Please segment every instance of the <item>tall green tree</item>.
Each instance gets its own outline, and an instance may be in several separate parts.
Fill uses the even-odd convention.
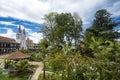
[[[62,14],[58,14],[56,17],[57,29],[59,29],[61,33],[62,39],[61,43],[62,41],[63,43],[64,39],[67,39],[65,40],[71,42],[72,38],[71,39],[72,29],[74,25],[74,21],[72,16],[71,13],[60,13]],[[58,30],[58,32],[59,32],[59,31]]]
[[[82,21],[78,14],[76,13],[73,14],[73,15],[70,13],[61,13],[60,15],[59,13],[57,17],[56,15],[56,20],[57,26],[59,29],[60,31],[61,29],[60,34],[62,31],[62,35],[63,39],[67,39],[65,40],[71,43],[74,41],[75,45],[80,41],[82,29]]]
[[[45,38],[50,41],[51,44],[54,44],[55,37],[54,36],[54,30],[56,25],[55,18],[57,14],[56,12],[52,12],[44,16],[44,26],[45,24],[44,28],[41,29],[43,30],[41,30],[44,35]]]
[[[62,44],[66,42],[68,42],[72,43],[74,40],[75,45],[80,41],[82,29],[82,21],[80,17],[79,17],[77,13],[76,12],[73,16],[71,13],[62,13],[58,14],[58,13],[53,12],[51,13],[50,13],[46,15],[45,16],[44,21],[45,19],[44,25],[45,23],[45,26],[42,30],[43,33],[46,39],[46,40],[50,41],[50,44],[55,45],[59,44],[58,45],[62,43]]]
[[[79,45],[79,42],[82,37],[81,32],[82,34],[82,21],[78,14],[76,13],[73,14],[74,24],[72,32],[73,30],[73,37],[75,45],[75,47],[78,43]]]
[[[89,39],[87,37],[90,36],[88,37],[94,36],[96,38],[102,38],[104,40],[113,40],[118,37],[116,32],[115,32],[112,30],[116,27],[117,23],[116,24],[113,20],[112,22],[111,14],[105,9],[100,9],[102,10],[98,10],[95,15],[95,19],[94,19],[92,27],[91,27],[87,29],[85,34],[86,34],[86,39]]]

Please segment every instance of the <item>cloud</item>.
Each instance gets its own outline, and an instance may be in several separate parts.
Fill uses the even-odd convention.
[[[114,30],[117,31],[119,34],[120,32],[120,30]]]
[[[1,9],[0,16],[7,17],[5,16],[9,16],[25,20],[34,21],[40,23],[41,19],[41,16],[45,13],[43,12],[47,12],[45,11],[49,9],[49,8],[47,4],[48,3],[44,3],[40,1],[36,0],[9,0],[3,1],[5,0],[0,0],[0,6],[1,4],[0,9]]]
[[[71,13],[75,12],[79,13],[79,14],[83,20],[83,22],[90,22],[90,19],[91,21],[93,17],[96,10],[103,8],[107,8],[110,9],[111,12],[112,10],[114,15],[119,15],[119,11],[114,9],[119,8],[120,1],[119,0],[113,1],[115,2],[110,3],[111,0],[59,0],[61,1],[57,0],[0,0],[0,6],[1,4],[0,9],[1,9],[0,16],[7,17],[5,16],[9,16],[21,19],[35,22],[39,23],[43,22],[43,19],[42,19],[44,15],[48,13],[53,11],[61,13],[62,12],[71,12]],[[109,5],[111,6],[112,4],[112,7],[109,7]]]
[[[33,32],[29,34],[29,38],[35,42],[33,43],[39,43],[40,40],[43,39],[43,34],[41,33]]]
[[[0,24],[7,25],[16,26],[18,25],[16,25],[11,22],[0,21]]]
[[[65,12],[71,12],[73,14],[75,12],[79,13],[78,14],[82,19],[83,23],[83,27],[84,29],[90,26],[91,22],[93,21],[95,12],[100,9],[103,8],[107,9],[114,15],[111,17],[115,17],[120,16],[120,9],[119,11],[120,0],[88,0],[0,0],[0,16],[5,17],[10,17],[17,18],[24,21],[25,20],[39,23],[43,23],[44,20],[43,19],[44,15],[49,13],[50,12],[56,12],[60,13]],[[31,39],[35,42],[37,43],[43,37],[42,33],[38,33],[34,30],[36,27],[37,26],[29,28],[25,26],[22,25],[22,30],[24,27],[26,31],[28,36]],[[9,28],[5,30],[7,30],[7,33],[3,34],[0,34],[1,35],[8,37],[14,38],[16,37],[16,33],[11,29]],[[12,23],[13,22],[4,22],[0,21],[0,24],[10,25],[13,26],[17,25]],[[29,25],[28,23],[27,25]]]
[[[16,39],[16,33],[14,32],[13,31],[11,28],[3,28],[1,29],[6,29],[8,31],[5,33],[0,34],[0,35],[5,37],[12,38]]]
[[[116,2],[111,5],[112,6],[110,6],[106,8],[108,9],[111,14],[112,12],[112,17],[119,17],[120,15],[120,7],[119,9],[120,5],[120,1],[116,1]]]
[[[29,32],[28,35],[28,37],[32,40],[33,40],[34,43],[38,43],[43,37],[42,33],[33,32],[31,29],[25,28],[27,33],[28,32]],[[2,36],[10,38],[16,39],[16,32],[15,32],[10,28],[0,28],[1,29],[7,30],[7,32],[5,33],[0,33],[0,36]],[[24,28],[23,26],[22,28]],[[26,36],[26,38],[27,38],[27,37]]]

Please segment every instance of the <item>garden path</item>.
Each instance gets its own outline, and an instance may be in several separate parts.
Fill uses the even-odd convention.
[[[29,62],[34,65],[38,65],[38,67],[34,73],[31,79],[32,80],[38,80],[39,74],[43,73],[42,68],[43,70],[43,63],[41,62]]]

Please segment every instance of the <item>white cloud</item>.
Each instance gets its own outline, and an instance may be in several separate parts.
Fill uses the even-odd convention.
[[[32,41],[33,40],[34,43],[38,43],[43,37],[43,34],[42,33],[32,32],[30,34],[29,32],[29,37]]]
[[[16,33],[14,32],[13,31],[11,28],[3,28],[1,29],[6,29],[8,31],[5,33],[0,34],[0,35],[5,37],[12,38],[16,39]]]
[[[120,30],[114,30],[119,33],[120,33]]]
[[[40,1],[36,0],[0,0],[0,10],[1,8],[0,16],[9,16],[17,18],[31,21],[40,22],[41,20],[41,16],[45,13],[43,12],[47,12],[45,11],[50,8],[48,7],[47,3],[44,3]]]
[[[9,25],[14,26],[18,26],[16,25],[11,22],[0,21],[0,24]]]
[[[112,13],[113,18],[114,17],[116,17],[120,16],[120,1],[116,1],[116,2],[112,4],[113,5],[106,8],[108,9],[110,13]]]
[[[108,6],[114,3],[109,3],[110,0],[0,0],[0,7],[1,11],[0,12],[0,16],[9,16],[25,20],[32,21],[40,23],[44,21],[42,19],[44,15],[52,11],[58,12],[62,13],[60,12],[71,12],[71,13],[75,12],[79,13],[79,14],[85,23],[86,22],[90,22],[90,19],[91,21],[94,15],[95,11],[101,8],[105,8],[107,7],[108,9],[112,9],[111,11],[113,11],[114,14],[115,15],[119,15],[119,11],[118,10],[114,11],[113,10],[114,10],[117,8],[115,7],[119,8],[120,1],[116,1],[118,2],[114,4],[111,8],[108,8]]]
[[[95,13],[97,9],[105,8],[109,10],[113,15],[114,16],[120,16],[120,9],[119,11],[120,0],[117,0],[111,3],[110,0],[0,0],[0,16],[4,17],[8,17],[8,16],[21,19],[35,22],[39,23],[43,22],[43,19],[44,15],[54,11],[55,12],[61,13],[64,12],[70,12],[72,13],[77,12],[82,19],[83,21],[83,25],[90,24],[90,23],[93,19]],[[25,28],[27,33],[28,33],[28,37],[33,40],[33,41],[37,43],[43,36],[41,33],[34,32],[30,29],[29,28]],[[0,34],[1,35],[8,37],[15,38],[16,34],[12,29],[7,29],[7,33],[5,34]],[[13,25],[15,25],[10,22],[0,22],[0,24]],[[24,27],[25,26],[22,26],[22,30]]]

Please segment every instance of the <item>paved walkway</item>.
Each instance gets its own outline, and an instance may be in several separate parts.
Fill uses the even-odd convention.
[[[39,74],[43,73],[42,70],[44,68],[38,67],[36,70],[36,71],[32,77],[31,80],[38,80]]]
[[[31,79],[32,80],[38,80],[39,74],[43,73],[42,68],[43,70],[43,63],[41,62],[29,62],[34,65],[38,65],[39,66],[34,73]]]

